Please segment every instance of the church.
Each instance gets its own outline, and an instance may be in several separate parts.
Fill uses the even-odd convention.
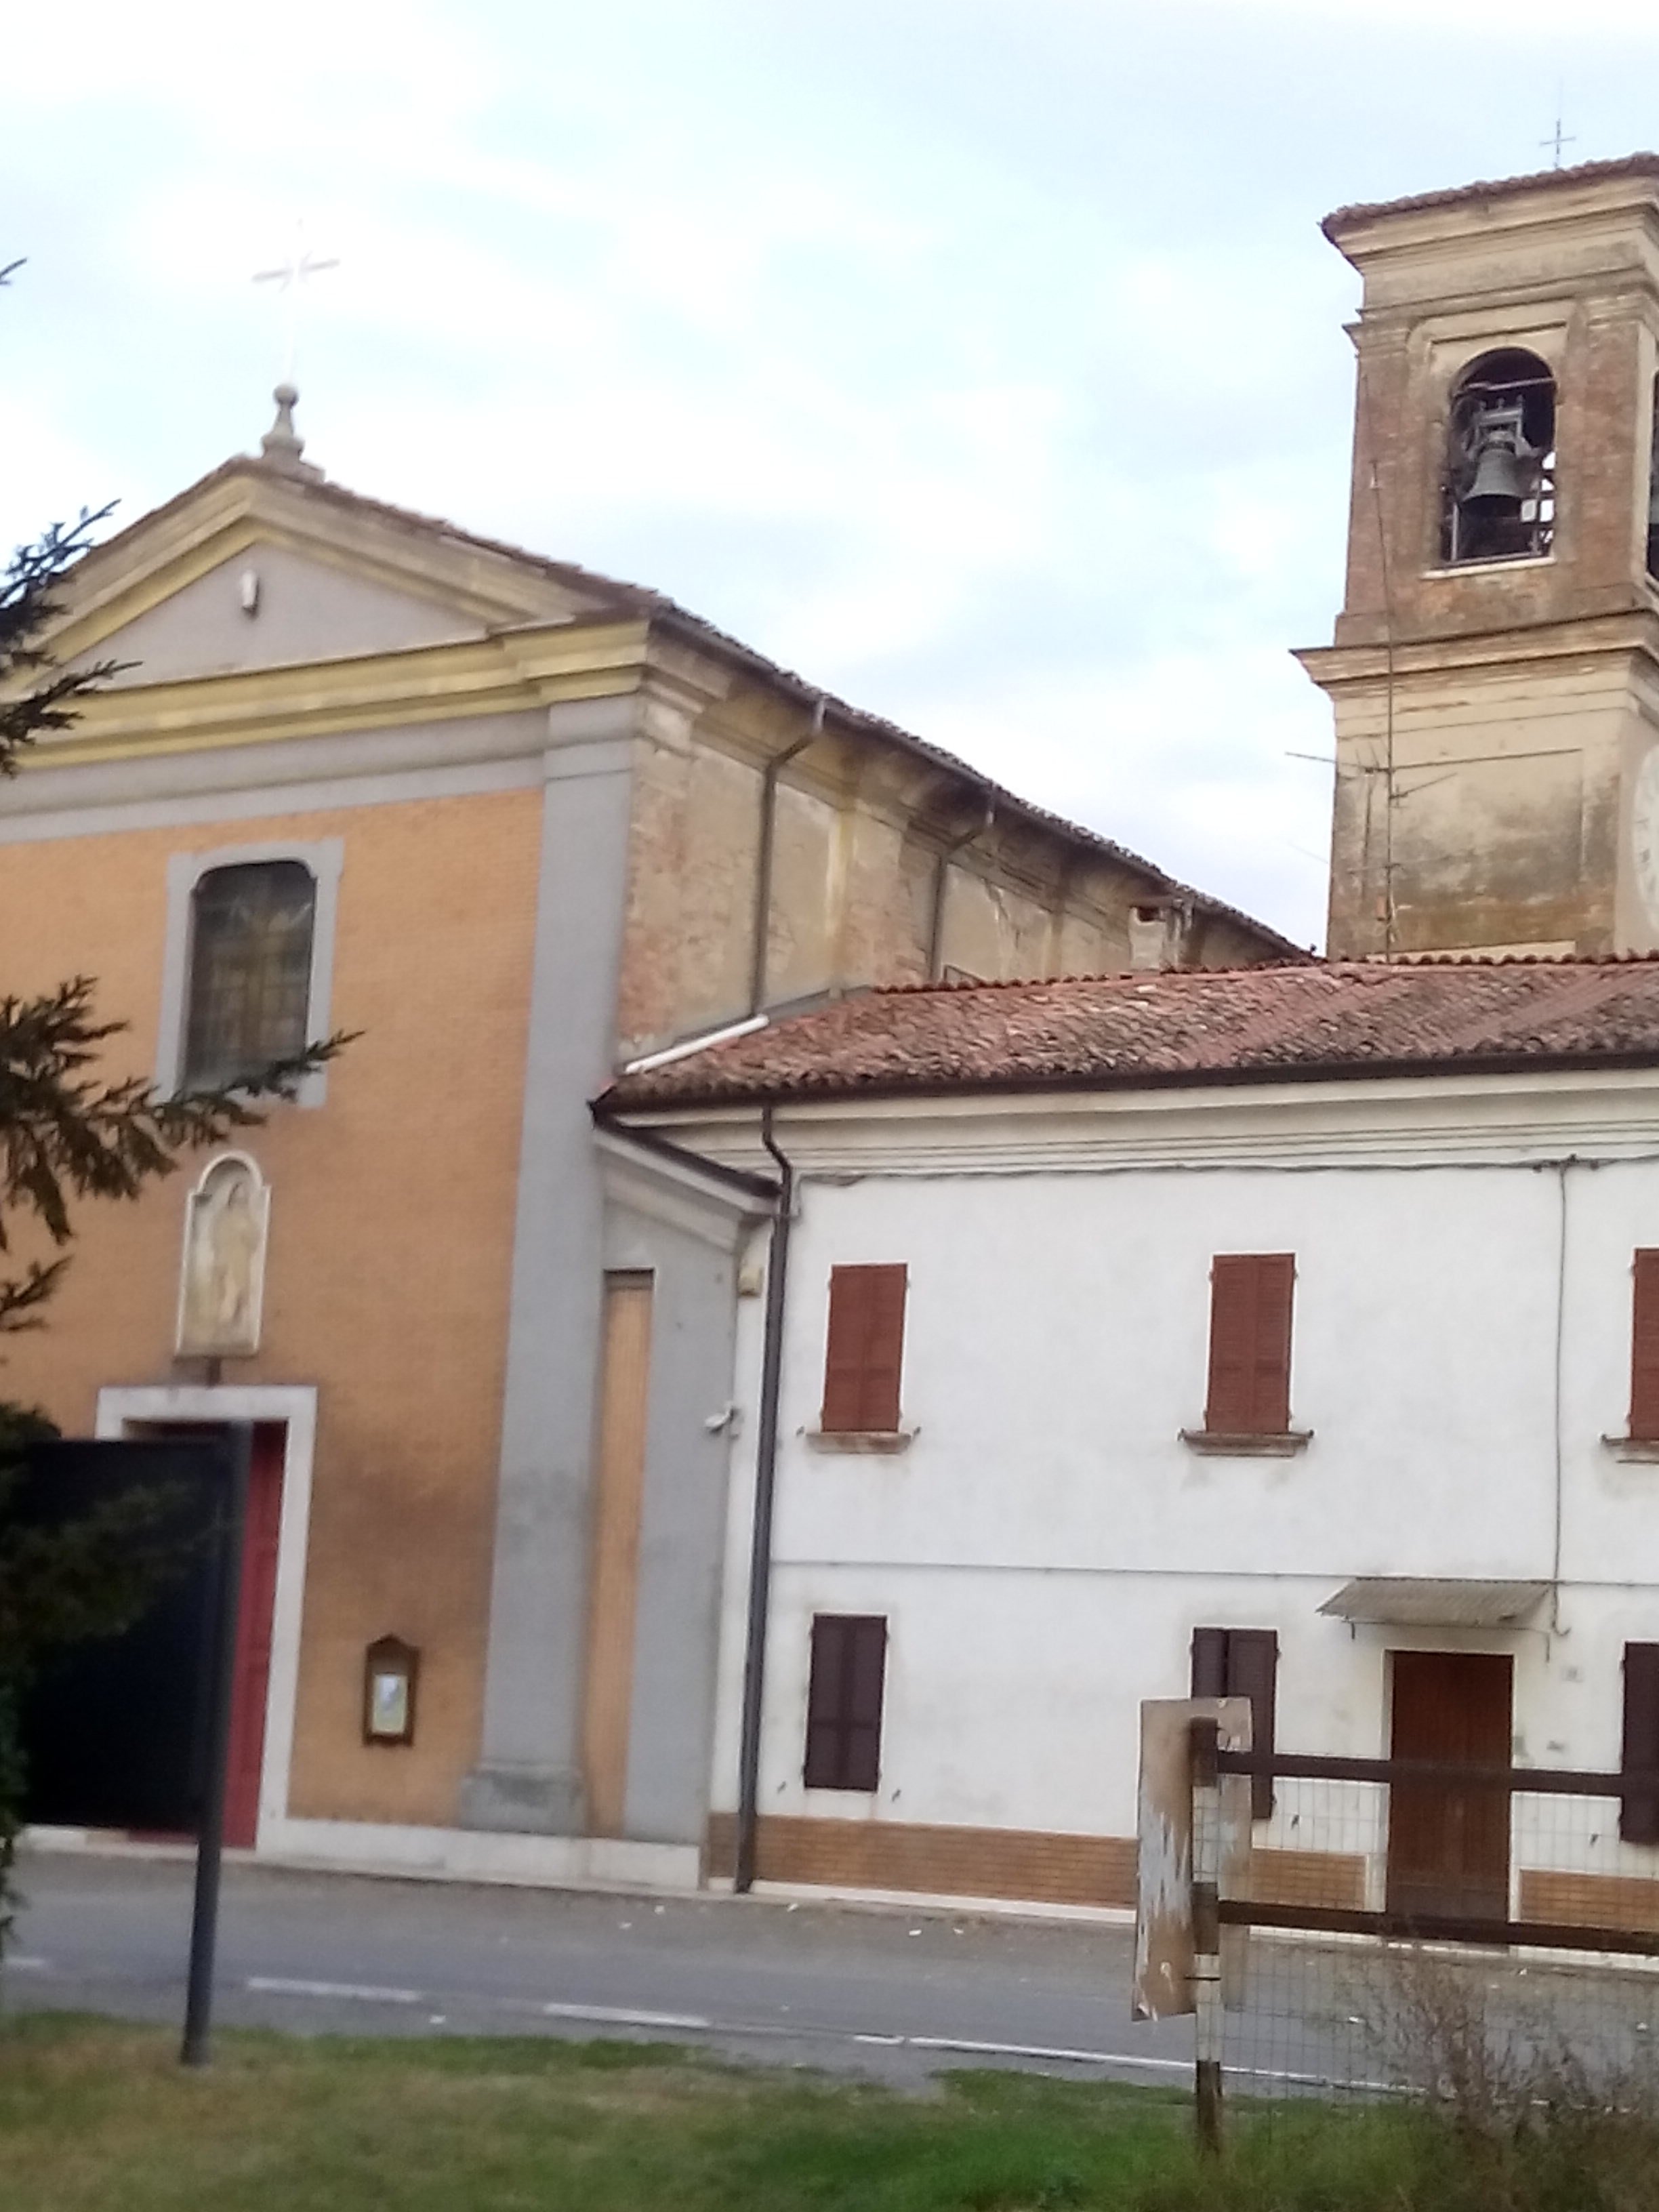
[[[7,1386],[82,1434],[252,1419],[258,1439],[234,1746],[234,1839],[270,1857],[527,1881],[793,1882],[860,1891],[1121,1904],[1129,1873],[1122,1716],[1220,1658],[1304,1736],[1375,1743],[1400,1648],[1500,1660],[1514,1730],[1606,1756],[1622,1649],[1659,1647],[1659,1576],[1635,1512],[1653,1452],[1631,1284],[1659,1247],[1650,1145],[1659,1020],[1659,949],[1658,156],[1644,156],[1340,211],[1325,229],[1363,276],[1348,577],[1334,642],[1300,655],[1336,715],[1328,962],[769,662],[664,599],[334,486],[304,455],[287,387],[258,458],[234,459],[90,555],[76,573],[57,651],[132,663],[0,793],[0,931],[13,990],[91,973],[132,1066],[172,1091],[337,1028],[358,1039],[261,1129],[128,1208],[90,1212],[51,1328],[17,1346]],[[1319,1608],[1372,1577],[1480,1583],[1486,1622],[1352,1623]],[[1371,1864],[1302,1872],[1331,1885],[1384,1879]],[[380,1728],[376,1653],[400,1656]]]
[[[335,485],[306,454],[287,386],[258,456],[230,460],[89,554],[70,578],[55,654],[125,665],[0,789],[0,927],[7,989],[27,994],[91,975],[100,1018],[125,1023],[110,1065],[173,1091],[213,1084],[337,1030],[356,1041],[260,1127],[129,1207],[88,1207],[50,1327],[8,1346],[7,1394],[42,1406],[68,1433],[122,1437],[246,1419],[257,1425],[232,1757],[231,1841],[264,1854],[539,1879],[699,1880],[712,1761],[736,1294],[768,1190],[593,1128],[588,1103],[624,1066],[669,1062],[695,1039],[883,983],[1287,960],[1298,948],[1102,836],[1054,817],[919,738],[830,696],[655,593],[498,544]],[[375,1653],[404,1654],[396,1740],[371,1723]],[[603,1469],[623,1505],[595,1515]]]

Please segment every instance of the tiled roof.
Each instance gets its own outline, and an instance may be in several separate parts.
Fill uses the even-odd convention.
[[[1022,797],[944,749],[879,715],[853,707],[678,605],[666,594],[475,533],[449,521],[362,495],[327,479],[299,480],[283,473],[280,480],[307,499],[411,532],[472,549],[534,571],[595,600],[608,616],[626,615],[659,622],[790,690],[811,706],[823,697],[826,720],[892,745],[968,784],[978,802],[993,801],[998,816],[1024,821],[1140,877],[1150,897],[1189,902],[1196,913],[1231,922],[1259,942],[1267,956],[1306,958],[1305,950],[1246,912],[1182,882],[1119,842]],[[173,512],[207,489],[236,475],[264,476],[268,465],[252,457],[238,455],[94,550],[94,556]]]
[[[870,990],[619,1080],[599,1101],[599,1111],[815,1097],[875,1097],[966,1090],[1144,1087],[1537,1066],[1659,1064],[1659,958],[1601,961],[1449,961],[1420,963],[1324,963],[1219,971],[1176,971],[1021,983]]]
[[[1502,179],[1476,182],[1464,186],[1439,189],[1383,203],[1353,204],[1340,208],[1324,218],[1321,227],[1327,238],[1336,243],[1338,232],[1360,222],[1464,203],[1516,196],[1543,187],[1555,187],[1621,177],[1659,177],[1659,154],[1638,152],[1627,156],[1594,161]]]

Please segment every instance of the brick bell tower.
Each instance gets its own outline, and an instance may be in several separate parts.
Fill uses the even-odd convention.
[[[1334,706],[1337,761],[1328,939],[1332,957],[1418,955],[1448,951],[1549,954],[1659,950],[1659,473],[1654,434],[1659,356],[1659,155],[1650,155],[1337,211],[1322,227],[1364,280],[1356,342],[1358,387],[1345,604],[1331,645],[1297,655]]]

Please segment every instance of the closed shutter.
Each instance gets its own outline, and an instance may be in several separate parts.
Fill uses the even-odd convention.
[[[1272,1753],[1275,1745],[1278,1643],[1275,1631],[1237,1628],[1228,1632],[1226,1695],[1248,1697],[1251,1704],[1253,1750]],[[1270,1819],[1273,1809],[1273,1785],[1271,1775],[1260,1774],[1251,1777],[1253,1820]]]
[[[1291,1313],[1295,1266],[1292,1254],[1259,1255],[1257,1259],[1256,1336],[1253,1371],[1253,1433],[1262,1435],[1282,1433],[1289,1425]]]
[[[884,1617],[854,1618],[849,1624],[846,1740],[842,1788],[872,1792],[877,1789],[879,1770],[887,1626]]]
[[[1282,1434],[1289,1425],[1289,1378],[1294,1255],[1218,1255],[1212,1261],[1209,1376],[1205,1426],[1212,1433],[1246,1435]]]
[[[1227,1694],[1227,1631],[1219,1628],[1199,1627],[1193,1631],[1191,1650],[1191,1695],[1194,1698],[1219,1698]]]
[[[816,1615],[812,1621],[804,1782],[808,1789],[875,1790],[878,1778],[887,1621],[881,1616]]]
[[[1624,1698],[1621,1773],[1627,1775],[1659,1774],[1659,1644],[1626,1644],[1624,1657]],[[1620,1802],[1620,1836],[1629,1843],[1659,1844],[1659,1784],[1626,1790]]]
[[[893,1432],[898,1430],[907,1270],[902,1264],[840,1266],[831,1269],[824,1389],[820,1425],[826,1433]]]
[[[1632,1437],[1659,1441],[1659,1250],[1636,1250],[1633,1258],[1632,1391],[1629,1431]]]
[[[1200,1627],[1193,1631],[1191,1647],[1191,1695],[1194,1698],[1246,1697],[1251,1702],[1252,1748],[1271,1753],[1275,1745],[1278,1643],[1276,1631]],[[1261,1820],[1271,1817],[1274,1804],[1272,1777],[1252,1776],[1252,1818]]]

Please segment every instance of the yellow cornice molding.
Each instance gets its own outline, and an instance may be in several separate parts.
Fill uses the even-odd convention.
[[[621,623],[537,625],[489,637],[325,661],[116,687],[92,694],[77,705],[77,722],[67,732],[40,740],[20,760],[24,770],[536,709],[565,700],[615,696],[638,689],[645,677],[649,646],[649,623],[642,618]]]

